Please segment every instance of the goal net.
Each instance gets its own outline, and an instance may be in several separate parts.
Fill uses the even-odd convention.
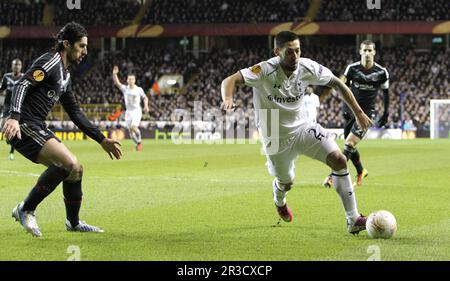
[[[450,138],[450,99],[436,100],[432,99],[430,105],[430,139],[445,138]]]

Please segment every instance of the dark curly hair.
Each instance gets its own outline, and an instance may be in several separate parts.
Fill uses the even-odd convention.
[[[68,40],[70,44],[74,45],[73,44],[78,41],[83,37],[88,36],[88,34],[86,30],[81,24],[74,22],[70,22],[65,25],[59,32],[56,36],[55,39],[55,44],[54,49],[59,52],[60,51],[64,50],[64,47],[63,42],[64,40]]]

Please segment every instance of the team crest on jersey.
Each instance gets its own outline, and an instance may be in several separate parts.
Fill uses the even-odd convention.
[[[51,90],[47,92],[47,96],[50,98],[53,98],[55,95],[57,93],[53,90]]]
[[[33,73],[33,78],[36,82],[40,82],[44,80],[45,76],[45,73],[41,70],[35,70]]]
[[[253,66],[249,69],[255,74],[259,74],[260,73],[262,69],[260,65],[259,66],[258,64]]]

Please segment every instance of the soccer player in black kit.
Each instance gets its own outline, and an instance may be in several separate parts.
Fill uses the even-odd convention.
[[[20,59],[14,59],[11,64],[11,68],[12,72],[4,74],[0,82],[0,93],[5,91],[3,106],[2,110],[0,112],[0,124],[2,123],[3,117],[8,115],[10,103],[11,103],[11,98],[14,86],[18,83],[19,79],[23,76],[22,69],[22,63]],[[10,160],[14,160],[14,148],[12,145],[10,151],[8,158]]]
[[[78,127],[82,131],[101,145],[111,158],[120,159],[122,154],[119,142],[105,137],[98,128],[91,123],[82,112],[74,94],[71,90],[69,67],[79,64],[87,54],[87,46],[88,42],[87,33],[84,27],[74,22],[65,25],[56,36],[56,44],[54,50],[44,54],[35,60],[33,64],[19,81],[13,92],[9,114],[3,128],[5,136],[17,151],[33,162],[48,167],[41,175],[25,200],[15,207],[12,215],[23,227],[26,231],[37,237],[42,236],[36,220],[35,211],[37,206],[62,182],[64,199],[66,210],[66,227],[67,231],[90,232],[104,232],[101,228],[90,225],[79,219],[82,196],[82,185],[83,167],[72,153],[54,135],[46,126],[45,118],[55,103],[60,102],[71,119]]]
[[[389,74],[387,69],[376,63],[374,59],[376,53],[374,41],[366,40],[360,44],[360,50],[361,60],[347,66],[345,71],[341,78],[352,90],[357,101],[367,116],[374,119],[375,115],[375,106],[379,88],[383,89],[383,95],[384,111],[378,122],[378,127],[383,127],[387,122],[389,114],[388,110],[389,106]],[[364,137],[367,131],[361,129],[358,125],[350,109],[344,103],[343,114],[345,120],[344,129],[345,144],[343,153],[347,158],[351,160],[357,170],[356,185],[361,187],[363,178],[367,177],[368,172],[362,165],[359,152],[355,147]],[[326,187],[332,187],[332,177],[328,175],[323,184]]]

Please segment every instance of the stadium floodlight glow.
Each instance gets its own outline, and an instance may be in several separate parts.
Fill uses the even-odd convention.
[[[178,82],[176,80],[172,79],[168,80],[167,79],[167,84],[172,86],[176,84]]]
[[[450,138],[450,99],[432,99],[430,102],[430,139],[443,138]]]

